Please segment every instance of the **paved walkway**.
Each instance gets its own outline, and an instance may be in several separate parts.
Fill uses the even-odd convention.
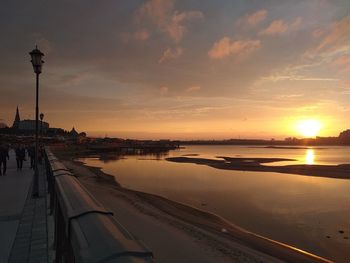
[[[48,262],[47,229],[47,201],[46,180],[43,166],[40,166],[39,183],[39,193],[40,197],[35,199],[31,198],[31,193],[33,177],[33,170],[29,168],[29,161],[25,162],[21,171],[17,171],[14,151],[10,151],[10,159],[7,164],[8,164],[6,176],[0,176],[0,263],[15,262]]]

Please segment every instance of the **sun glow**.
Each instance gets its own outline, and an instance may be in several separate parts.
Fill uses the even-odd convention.
[[[300,134],[304,137],[313,137],[317,136],[322,127],[322,125],[320,121],[313,119],[307,119],[309,120],[304,120],[297,123],[297,129]]]
[[[314,164],[315,158],[314,150],[313,149],[309,149],[306,151],[305,158],[306,164],[310,165]]]

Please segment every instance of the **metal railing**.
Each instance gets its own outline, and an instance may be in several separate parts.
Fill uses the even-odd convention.
[[[50,212],[53,214],[55,223],[55,236],[54,245],[56,252],[56,258],[55,262],[77,262],[81,263],[104,262],[136,263],[147,262],[153,262],[153,254],[139,241],[135,240],[131,234],[113,217],[113,213],[107,210],[93,197],[58,159],[54,155],[49,148],[45,148],[45,153],[48,188],[50,199]]]

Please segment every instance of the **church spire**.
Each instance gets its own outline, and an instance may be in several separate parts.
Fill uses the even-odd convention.
[[[15,119],[13,123],[12,128],[17,129],[19,128],[20,118],[18,106],[17,106]]]

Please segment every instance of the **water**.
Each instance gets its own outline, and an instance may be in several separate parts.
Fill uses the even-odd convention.
[[[160,195],[219,215],[240,226],[259,234],[294,246],[339,262],[347,262],[350,257],[350,239],[343,239],[350,236],[350,180],[346,180],[264,172],[250,172],[221,170],[202,165],[187,163],[175,163],[167,161],[163,158],[187,155],[189,157],[214,158],[218,156],[239,157],[272,157],[297,159],[292,162],[280,162],[269,165],[298,163],[303,164],[333,164],[350,163],[350,147],[321,147],[306,149],[275,149],[256,147],[234,146],[186,146],[186,148],[159,155],[107,155],[96,158],[86,158],[80,159],[89,165],[101,167],[104,172],[115,175],[116,179],[122,186],[137,190]],[[345,234],[338,233],[341,229]]]

